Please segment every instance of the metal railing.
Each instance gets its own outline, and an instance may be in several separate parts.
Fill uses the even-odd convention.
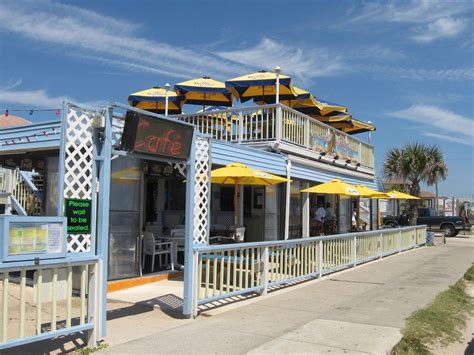
[[[245,142],[280,141],[287,142],[314,152],[323,153],[356,164],[373,169],[374,165],[374,157],[373,146],[317,120],[307,115],[301,113],[284,105],[275,104],[252,107],[186,114],[171,116],[177,119],[194,125],[200,133],[207,134],[215,139],[239,143]]]
[[[194,248],[194,259],[197,283],[195,290],[195,314],[197,314],[197,306],[233,296],[259,292],[265,295],[269,288],[327,274],[396,253],[417,247],[426,243],[426,226],[409,227],[362,232],[329,236],[305,238],[290,240],[220,245],[198,246]]]
[[[93,298],[96,293],[98,282],[96,269],[98,264],[97,258],[64,262],[58,261],[50,261],[40,266],[17,263],[11,266],[6,264],[0,265],[0,298],[2,303],[0,345],[0,350],[7,348],[76,332],[80,332],[92,329],[96,302]]]

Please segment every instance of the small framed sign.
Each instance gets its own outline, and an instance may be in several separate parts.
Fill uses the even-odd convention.
[[[175,122],[146,115],[137,113],[129,110],[126,115],[121,145],[122,149],[127,151],[176,159],[187,160],[189,156],[192,142],[193,127],[179,122]]]
[[[88,199],[74,199],[65,199],[65,215],[67,219],[67,234],[91,234],[91,210],[92,200]]]
[[[0,226],[3,238],[0,248],[0,262],[33,260],[37,258],[42,259],[60,258],[66,256],[66,219],[63,217],[43,217],[21,216],[2,216],[0,219]]]

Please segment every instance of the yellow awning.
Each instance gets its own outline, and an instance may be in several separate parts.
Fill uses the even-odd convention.
[[[342,131],[349,134],[354,134],[368,132],[377,130],[376,129],[376,127],[371,123],[360,121],[353,118],[351,119],[352,127],[342,127]],[[335,126],[333,126],[337,128],[339,127]]]

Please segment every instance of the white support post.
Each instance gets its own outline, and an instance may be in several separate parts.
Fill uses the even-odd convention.
[[[304,143],[305,147],[309,149],[311,148],[310,139],[310,120],[306,118],[305,117],[304,132]]]
[[[170,84],[168,83],[167,83],[165,85],[165,116],[168,116],[168,112],[169,100],[168,93],[170,88]]]
[[[307,192],[303,192],[302,195],[303,202],[302,215],[302,238],[306,238],[310,236],[310,202],[309,193]],[[309,183],[304,181],[303,185],[303,189],[309,188]]]
[[[99,287],[98,263],[89,265],[89,272],[88,295],[88,312],[87,310],[88,323],[93,323],[94,327],[88,333],[88,347],[92,348],[96,346],[98,341],[99,337],[100,326],[99,325],[100,317],[98,317],[98,306],[100,298]]]
[[[237,136],[238,143],[242,143],[243,134],[244,130],[243,132],[244,123],[243,120],[243,116],[242,112],[239,112],[238,119],[238,138]]]
[[[239,227],[244,225],[244,201],[244,187],[243,185],[239,185],[239,189],[238,193],[239,193],[238,199],[239,203],[238,208],[238,218],[237,218]]]
[[[402,250],[402,232],[400,229],[399,234],[399,244],[398,242],[399,246],[399,254]]]
[[[261,293],[262,297],[263,296],[267,295],[268,291],[269,275],[269,248],[265,247],[263,251],[263,256],[262,254],[263,260],[263,266],[262,277],[263,289]]]
[[[319,270],[318,278],[321,278],[323,274],[323,241],[320,240],[318,243],[318,272]]]
[[[354,267],[357,266],[357,237],[355,234],[352,241],[352,245],[353,249],[352,251],[353,265]]]
[[[379,259],[381,259],[383,255],[383,233],[380,233],[379,240],[380,248],[380,252]]]
[[[198,274],[202,270],[198,270],[199,265],[198,258],[198,252],[194,250],[193,253],[193,274],[194,286],[192,310],[192,316],[193,318],[197,317],[198,313],[198,306],[197,304],[198,300],[199,290],[201,286],[198,282],[199,279]]]
[[[286,191],[285,218],[285,222],[284,239],[287,240],[289,239],[289,224],[290,206],[291,184],[291,162],[288,158],[287,163],[287,177],[288,181],[286,183]]]

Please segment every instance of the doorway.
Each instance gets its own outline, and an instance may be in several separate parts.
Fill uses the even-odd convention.
[[[246,228],[245,237],[245,242],[257,242],[265,240],[265,187],[261,186],[244,186],[244,204],[243,209],[244,215],[243,221]]]

